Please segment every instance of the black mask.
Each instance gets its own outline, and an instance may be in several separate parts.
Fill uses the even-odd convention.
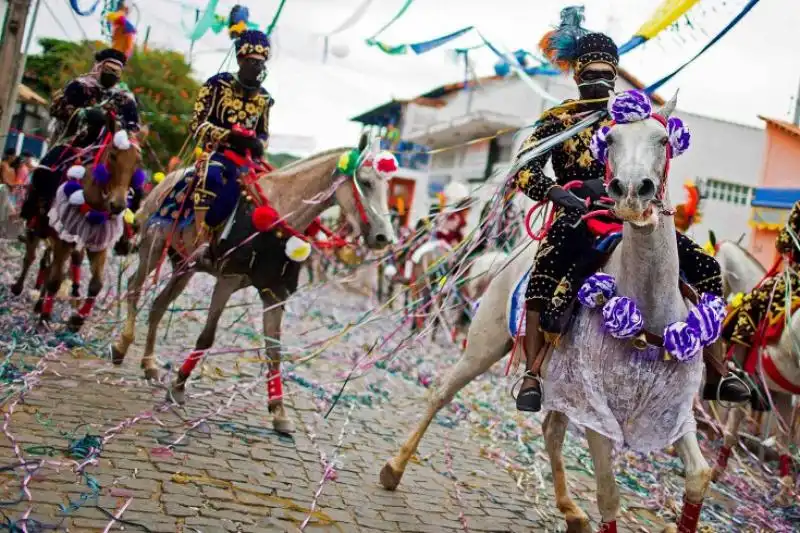
[[[582,99],[587,100],[599,99],[608,97],[609,92],[614,90],[616,78],[616,73],[609,70],[604,70],[586,69],[578,74],[578,87]]]
[[[266,71],[265,62],[262,60],[254,58],[242,58],[239,63],[240,67],[238,77],[239,80],[244,87],[248,89],[253,89],[258,88],[266,77]]]
[[[102,72],[99,79],[100,83],[104,88],[109,89],[116,85],[120,79],[118,75],[114,73],[110,72]]]

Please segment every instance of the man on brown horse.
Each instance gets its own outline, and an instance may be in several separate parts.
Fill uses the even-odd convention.
[[[67,168],[78,163],[83,150],[98,143],[101,132],[107,123],[106,113],[113,112],[124,130],[131,134],[139,131],[139,117],[135,99],[131,93],[118,86],[127,59],[125,54],[113,48],[108,48],[97,53],[92,71],[69,82],[64,89],[55,95],[50,112],[57,121],[53,148],[49,150],[32,175],[29,191],[21,212],[22,217],[27,220],[29,229],[42,238],[47,236],[48,227],[46,214],[49,210]]]
[[[540,244],[526,293],[527,305],[525,345],[527,371],[516,401],[518,410],[535,412],[541,409],[542,397],[538,373],[544,358],[545,344],[555,342],[568,328],[577,291],[584,279],[597,264],[591,253],[594,239],[582,217],[587,211],[587,198],[594,202],[606,196],[604,181],[606,169],[592,154],[590,143],[595,131],[612,123],[606,118],[583,130],[546,153],[528,162],[515,176],[516,186],[536,202],[550,200],[556,208],[555,221]],[[561,132],[607,105],[609,94],[615,87],[619,57],[617,46],[608,36],[600,33],[590,33],[580,26],[583,18],[582,8],[569,7],[561,11],[562,24],[542,39],[540,46],[554,64],[567,71],[573,71],[581,100],[568,100],[544,113],[521,149],[520,156],[544,140]],[[720,268],[716,261],[687,237],[678,232],[680,267],[686,280],[699,292],[722,296]],[[742,402],[749,397],[750,391],[738,380],[721,379],[727,372],[720,360],[710,361],[707,355],[707,377],[703,398]],[[556,177],[555,181],[544,174],[543,169],[550,157]],[[582,182],[575,195],[561,187],[574,180]]]

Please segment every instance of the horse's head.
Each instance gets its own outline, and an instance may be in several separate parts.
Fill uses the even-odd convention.
[[[614,211],[620,218],[637,226],[648,226],[657,224],[660,214],[666,214],[668,172],[670,159],[684,152],[689,146],[690,133],[679,118],[671,117],[677,102],[677,94],[659,110],[653,112],[649,98],[641,91],[627,91],[611,97],[609,108],[613,121],[610,126],[605,126],[598,131],[592,141],[592,150],[597,158],[606,163],[606,185],[608,194],[615,202]]]
[[[380,138],[376,138],[370,143],[366,133],[361,139],[358,149],[340,158],[339,170],[352,176],[352,186],[339,186],[336,191],[336,199],[352,226],[364,235],[366,243],[370,248],[382,248],[396,241],[395,234],[388,207],[388,195],[389,181],[398,168],[398,164],[391,152],[380,150]]]
[[[137,167],[140,157],[140,150],[135,140],[130,137],[127,131],[122,128],[116,120],[109,116],[107,123],[103,147],[91,164],[86,166],[86,174],[84,180],[84,193],[86,203],[97,210],[106,211],[115,215],[124,211],[127,206],[128,192],[131,186],[137,188],[142,186],[145,178],[143,171]]]

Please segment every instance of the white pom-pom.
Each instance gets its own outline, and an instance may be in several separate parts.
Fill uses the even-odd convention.
[[[85,167],[78,165],[72,165],[67,171],[67,177],[70,179],[79,180],[83,179],[84,175],[85,175],[86,171]]]
[[[330,52],[334,57],[341,58],[346,58],[350,53],[350,48],[348,44],[344,43],[339,43],[331,45]]]
[[[397,269],[393,264],[389,264],[384,267],[384,276],[389,279],[393,278],[397,273]]]
[[[128,135],[125,130],[120,130],[115,133],[113,139],[113,143],[116,148],[120,150],[127,150],[131,147],[131,143]]]
[[[470,195],[467,186],[461,182],[451,182],[444,188],[443,193],[448,204],[454,204],[465,199],[469,198]]]
[[[303,262],[310,256],[311,250],[310,244],[304,240],[293,235],[287,242],[285,248],[286,255],[292,260],[298,262]]]
[[[77,190],[69,196],[68,200],[71,205],[78,206],[82,205],[85,201],[84,193],[83,190]]]

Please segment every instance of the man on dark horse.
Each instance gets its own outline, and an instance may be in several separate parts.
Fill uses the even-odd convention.
[[[233,212],[241,194],[239,177],[246,172],[248,164],[263,157],[269,134],[268,128],[269,112],[275,101],[261,85],[267,75],[266,65],[270,51],[269,38],[258,30],[246,30],[238,35],[235,45],[239,70],[237,74],[220,73],[208,79],[200,90],[195,103],[190,129],[203,153],[195,166],[192,182],[179,183],[170,193],[159,211],[153,216],[154,220],[172,223],[179,219],[178,224],[182,226],[194,220],[197,237],[194,257],[204,262],[208,260],[205,253],[213,235],[219,231]],[[186,196],[187,187],[191,187],[190,196]]]
[[[587,211],[586,197],[595,202],[606,195],[604,186],[605,166],[593,158],[589,145],[595,131],[612,122],[609,117],[583,130],[546,153],[528,162],[514,177],[516,186],[536,202],[550,200],[556,211],[555,220],[538,249],[526,295],[527,303],[525,346],[527,369],[516,403],[519,410],[535,412],[541,409],[542,395],[539,381],[540,353],[547,343],[554,343],[568,328],[577,291],[596,261],[590,261],[594,238],[581,218]],[[554,64],[567,71],[572,71],[580,96],[579,100],[568,100],[544,113],[536,123],[533,132],[521,147],[520,156],[539,142],[563,131],[595,111],[605,107],[615,86],[619,56],[617,46],[608,36],[600,33],[590,33],[579,25],[583,20],[582,8],[569,7],[561,11],[562,24],[542,39],[540,46]],[[686,281],[699,292],[723,296],[719,263],[685,235],[678,233],[677,237],[681,270]],[[750,390],[739,380],[722,378],[727,371],[722,361],[712,359],[707,350],[705,358],[707,375],[703,399],[742,402],[749,398]],[[583,182],[574,194],[561,187],[574,180]],[[556,179],[549,178],[542,171],[550,158]]]
[[[101,142],[100,134],[107,121],[107,113],[113,112],[125,130],[132,134],[140,131],[139,116],[135,99],[130,91],[118,87],[127,59],[125,53],[113,48],[108,48],[95,54],[95,64],[90,72],[71,81],[55,95],[49,113],[57,121],[53,139],[54,146],[48,152],[33,173],[27,196],[20,214],[27,222],[29,230],[41,238],[46,238],[48,229],[47,214],[66,170],[79,162],[83,150]],[[95,154],[88,153],[83,155],[83,163]]]

